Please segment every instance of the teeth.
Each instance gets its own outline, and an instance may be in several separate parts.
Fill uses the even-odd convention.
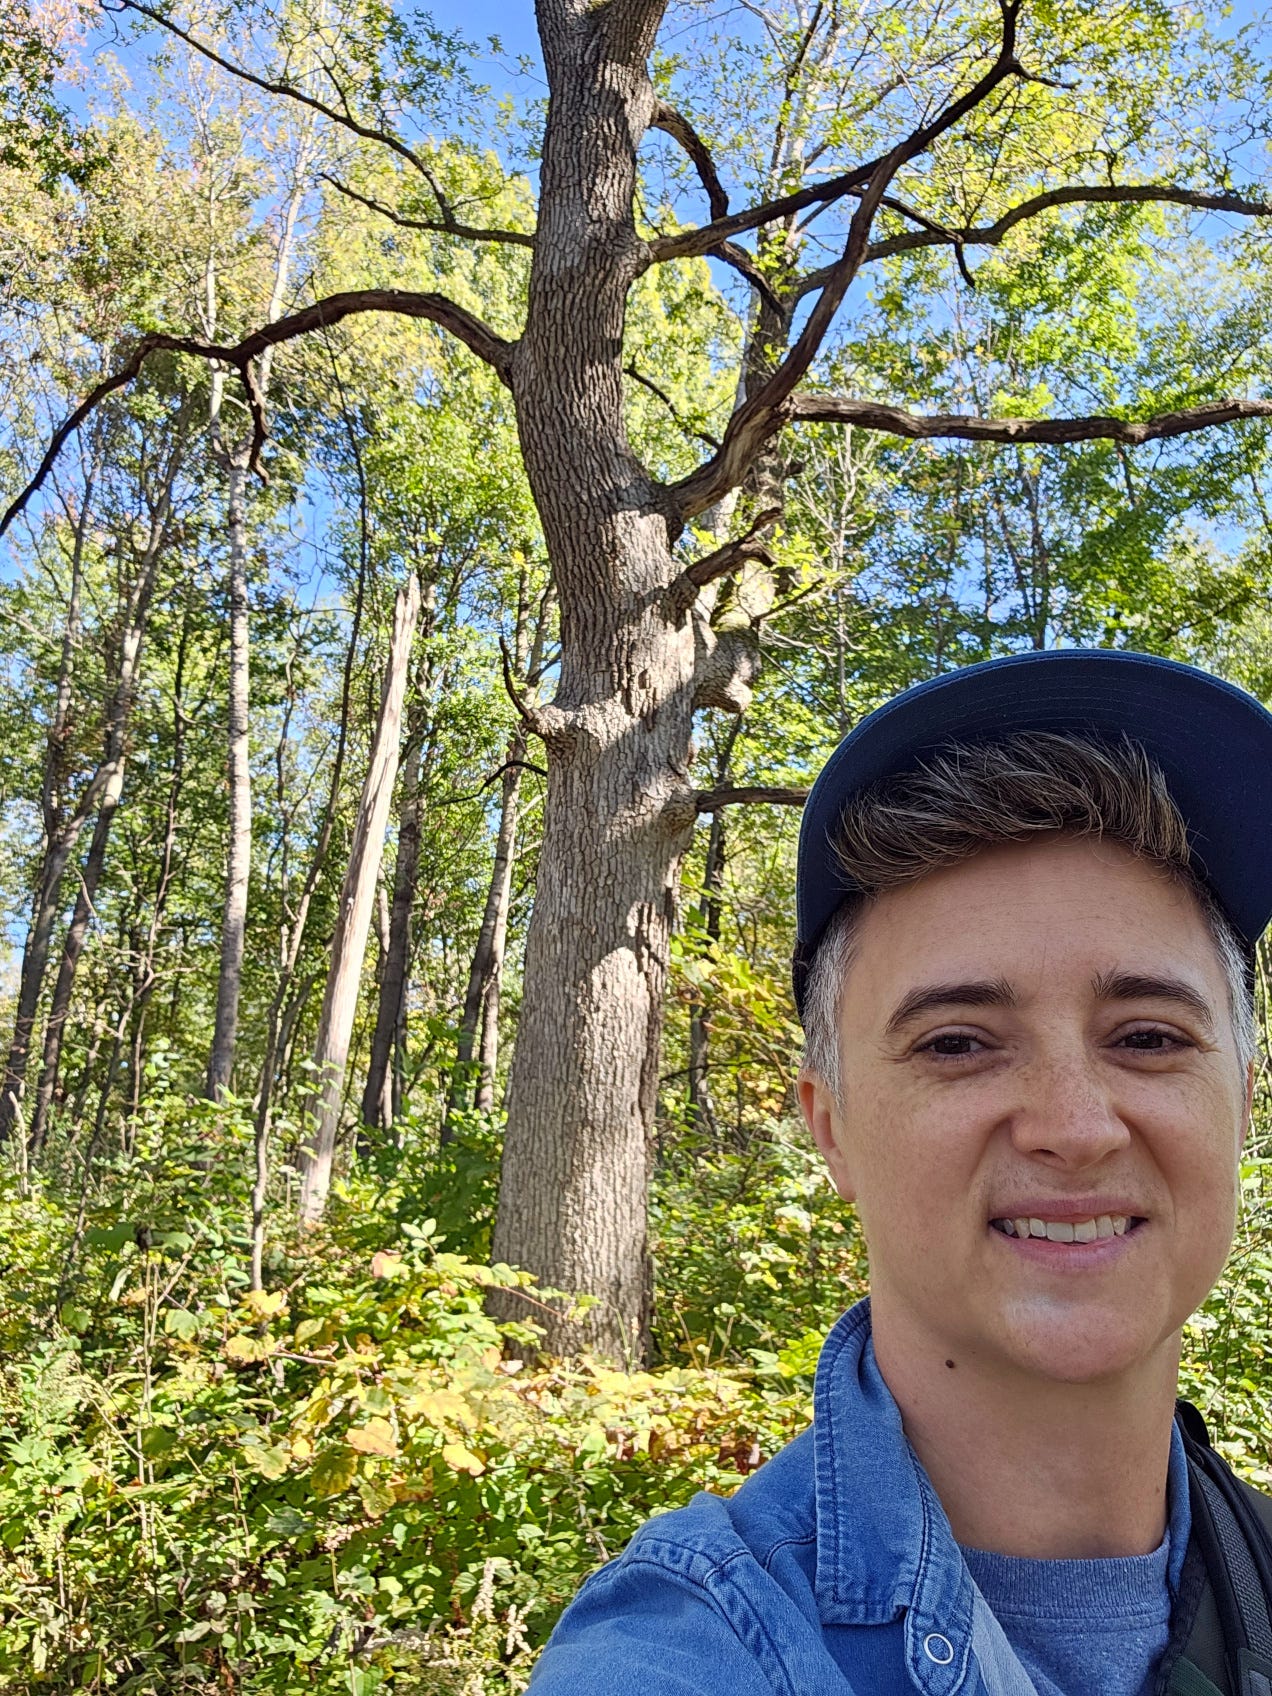
[[[1032,1238],[1067,1243],[1087,1243],[1125,1234],[1130,1224],[1130,1217],[1121,1215],[1103,1215],[1075,1223],[1047,1222],[1033,1217],[999,1218],[992,1222],[1003,1235],[1019,1238]]]

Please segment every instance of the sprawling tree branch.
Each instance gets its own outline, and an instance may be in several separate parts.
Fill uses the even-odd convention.
[[[1002,36],[994,62],[969,88],[928,123],[915,130],[875,164],[851,221],[843,253],[830,271],[796,341],[769,378],[733,413],[717,455],[670,490],[673,513],[685,519],[705,509],[741,482],[757,453],[785,421],[785,404],[817,354],[847,290],[865,259],[873,220],[897,172],[971,112],[1008,78],[1024,74],[1016,54],[1016,26],[1022,0],[1001,0]]]
[[[728,805],[765,803],[801,807],[805,804],[810,790],[805,787],[756,786],[727,787],[695,792],[695,804],[697,813],[712,813]]]
[[[1168,184],[1141,184],[1137,185],[1071,185],[1039,193],[1011,208],[992,224],[962,228],[946,227],[928,219],[926,229],[904,232],[869,244],[864,262],[871,262],[904,252],[940,245],[954,245],[961,262],[963,248],[998,245],[1014,227],[1054,208],[1071,205],[1104,204],[1172,204],[1204,210],[1228,212],[1247,217],[1272,217],[1272,203],[1228,192],[1196,191]],[[830,264],[803,277],[794,295],[795,301],[824,285],[834,266]],[[917,221],[924,221],[912,208],[896,205],[894,209]]]
[[[1138,421],[1098,415],[1051,419],[991,418],[954,414],[917,415],[895,406],[837,395],[800,394],[788,401],[784,415],[791,421],[836,422],[912,439],[954,439],[1007,443],[1035,442],[1057,444],[1106,439],[1134,447],[1244,419],[1272,417],[1272,401],[1231,398],[1160,414]]]
[[[256,463],[265,435],[264,410],[250,367],[267,349],[362,312],[384,312],[432,321],[450,332],[506,381],[515,344],[497,335],[482,320],[440,294],[385,289],[367,289],[341,292],[269,323],[234,345],[211,344],[194,338],[158,332],[142,336],[127,363],[96,386],[55,431],[37,472],[0,519],[1,537],[42,485],[66,441],[101,402],[136,378],[148,358],[156,352],[175,352],[220,362],[238,371],[245,386],[254,426],[251,462]]]
[[[721,183],[709,150],[688,119],[675,108],[660,100],[655,108],[650,127],[666,134],[677,142],[694,165],[707,196],[712,221],[727,218],[729,209],[728,196]]]
[[[514,245],[534,249],[534,238],[532,234],[504,229],[487,229],[464,225],[452,219],[422,219],[400,213],[377,200],[363,194],[329,173],[323,172],[319,176],[341,194],[357,202],[401,227],[421,232],[446,234],[465,239]]]
[[[423,157],[392,131],[359,122],[348,109],[341,110],[289,82],[262,77],[222,55],[192,32],[180,26],[164,12],[139,0],[103,0],[103,10],[130,11],[144,17],[173,35],[218,68],[266,93],[295,101],[362,139],[373,141],[388,148],[409,163],[425,181],[439,208],[438,228],[445,233],[476,239],[509,241],[523,239],[509,232],[477,230],[459,223],[436,175]]]

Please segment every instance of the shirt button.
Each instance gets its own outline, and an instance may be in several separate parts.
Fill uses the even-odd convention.
[[[926,1656],[937,1665],[948,1666],[954,1659],[954,1649],[949,1639],[938,1633],[930,1633],[923,1639],[923,1649]]]

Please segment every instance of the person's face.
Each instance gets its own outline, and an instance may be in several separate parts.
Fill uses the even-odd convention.
[[[1115,844],[1051,836],[1035,843],[995,847],[864,905],[841,1000],[839,1100],[814,1077],[801,1076],[800,1101],[841,1196],[857,1203],[868,1247],[876,1308],[942,1355],[1076,1383],[1130,1370],[1172,1340],[1218,1277],[1232,1239],[1250,1084],[1238,1061],[1223,969],[1198,904],[1189,893]]]

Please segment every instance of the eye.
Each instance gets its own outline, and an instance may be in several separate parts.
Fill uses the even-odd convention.
[[[959,1058],[968,1057],[980,1051],[984,1045],[971,1033],[954,1031],[941,1033],[918,1045],[915,1052],[930,1054],[938,1058]]]
[[[1117,1040],[1117,1044],[1132,1052],[1150,1054],[1166,1054],[1175,1053],[1194,1047],[1193,1043],[1175,1031],[1158,1027],[1142,1027],[1122,1034]]]

